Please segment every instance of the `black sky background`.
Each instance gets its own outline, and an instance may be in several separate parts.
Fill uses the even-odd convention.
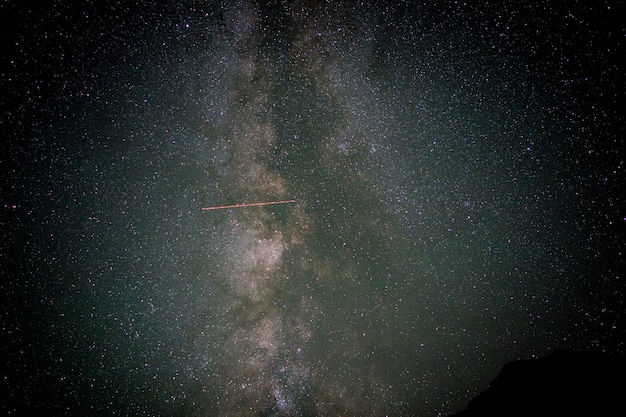
[[[164,405],[163,394],[139,388],[118,393],[116,386],[144,359],[144,350],[130,346],[125,337],[140,330],[153,340],[173,341],[174,349],[201,344],[202,301],[207,294],[231,294],[220,285],[182,277],[197,277],[209,270],[225,270],[241,246],[229,247],[220,232],[257,230],[253,217],[205,219],[196,215],[208,198],[245,199],[254,189],[199,181],[199,177],[226,178],[231,171],[230,157],[247,162],[245,150],[218,148],[210,135],[197,136],[205,109],[215,121],[231,90],[247,96],[247,86],[218,82],[211,97],[193,88],[209,79],[226,79],[216,60],[230,47],[266,51],[278,68],[288,67],[299,41],[320,60],[277,75],[268,100],[275,105],[277,144],[261,157],[309,202],[307,217],[294,217],[280,210],[271,219],[285,237],[313,240],[301,251],[314,269],[323,266],[339,276],[351,268],[376,278],[390,272],[384,260],[397,257],[392,274],[414,269],[429,277],[423,293],[441,294],[441,304],[413,292],[404,296],[447,314],[467,315],[465,293],[472,284],[461,273],[484,266],[478,258],[453,258],[483,238],[458,244],[439,237],[442,230],[467,213],[493,227],[494,250],[502,250],[502,270],[524,256],[497,246],[502,227],[529,227],[512,234],[533,239],[521,244],[530,255],[529,282],[507,283],[511,301],[492,310],[525,315],[536,308],[525,294],[544,291],[550,302],[545,334],[529,329],[525,320],[514,318],[510,330],[519,337],[517,355],[533,355],[564,347],[624,354],[624,230],[625,226],[624,175],[626,12],[623,2],[492,2],[378,3],[374,6],[347,2],[332,4],[272,2],[224,7],[211,2],[25,2],[0,4],[2,22],[0,67],[1,197],[1,240],[2,410],[19,415],[30,409],[48,409],[52,415],[107,414],[107,410],[142,410],[151,414],[210,413],[223,408],[196,404]],[[360,142],[341,156],[341,144],[292,140],[293,134],[311,131],[330,136],[344,126],[343,113],[324,113],[343,104],[337,90],[325,96],[313,81],[330,61],[327,41],[301,37],[304,23],[317,28],[341,28],[370,48],[368,72],[357,80],[376,79],[381,91],[402,90],[391,111],[363,94],[363,105],[376,114],[393,113],[395,135],[418,126],[413,105],[426,122],[417,143]],[[480,363],[477,373],[433,389],[444,377],[433,377],[424,386],[433,391],[429,404],[396,406],[399,414],[435,415],[456,411],[494,375],[492,370],[514,358],[505,355]],[[424,157],[424,176],[433,176],[429,199],[396,200],[387,194],[362,195],[362,190],[408,190],[413,180],[412,148],[432,146],[435,156]],[[162,315],[124,329],[125,335],[103,318],[135,303],[162,309]],[[239,25],[229,26],[229,15],[245,16],[247,8],[259,10],[261,41],[237,44]],[[341,303],[342,293],[393,299],[375,280],[369,293],[342,281],[319,309]],[[221,389],[194,378],[188,386],[163,383],[173,393],[200,402]],[[341,266],[349,250],[337,249],[346,236],[358,236],[357,244],[372,243],[358,256],[373,261],[370,267]],[[442,140],[460,132],[480,143],[482,131],[516,138],[513,146],[505,140],[478,147]],[[282,321],[304,329],[287,296],[307,286],[297,282],[271,289],[289,305]],[[303,404],[294,415],[312,407],[301,397],[309,382],[320,399],[332,384],[307,374],[295,395]],[[95,369],[101,349],[88,350],[95,340],[102,341],[117,360],[116,366]],[[535,186],[544,191],[526,214],[517,210],[530,202],[516,200],[512,185],[527,193]],[[393,252],[413,246],[415,240],[427,259],[413,267],[413,259]],[[173,372],[199,360],[188,351],[163,367]],[[88,295],[86,270],[109,280]],[[497,331],[479,320],[476,332],[482,344]],[[286,261],[279,273],[316,274]],[[356,180],[341,167],[350,164],[365,166]],[[97,398],[83,398],[100,379],[106,381]],[[438,270],[462,271],[443,286]],[[410,225],[414,230],[390,244],[389,235]],[[288,229],[310,223],[313,230],[299,236]],[[136,387],[146,383],[140,370],[128,378]],[[422,233],[446,248],[441,258]],[[510,181],[489,173],[528,174]],[[337,330],[322,320],[315,334]],[[378,164],[365,165],[367,153],[380,155]],[[285,9],[308,11],[291,21]],[[354,207],[327,209],[353,198]],[[228,334],[227,325],[215,325],[215,335]],[[331,280],[320,271],[319,291]],[[378,198],[389,200],[383,209],[371,204]],[[409,93],[417,90],[430,92],[418,100]],[[483,178],[463,178],[466,171],[483,174]],[[121,255],[124,272],[113,272]],[[322,172],[318,158],[335,171]],[[317,239],[324,223],[334,226]],[[356,347],[345,340],[339,352]],[[102,300],[96,309],[83,300]],[[489,269],[484,276],[496,276],[501,271]],[[223,322],[239,313],[229,309]],[[209,317],[224,306],[205,310]],[[567,253],[538,254],[567,248]],[[445,353],[431,352],[433,362]],[[148,274],[164,270],[160,279]]]

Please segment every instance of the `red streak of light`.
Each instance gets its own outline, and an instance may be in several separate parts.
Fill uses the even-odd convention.
[[[265,202],[247,203],[243,203],[231,205],[226,205],[207,207],[202,208],[203,211],[226,209],[236,208],[251,207],[282,204],[294,203],[297,201],[294,199],[292,200],[287,200],[275,201]]]

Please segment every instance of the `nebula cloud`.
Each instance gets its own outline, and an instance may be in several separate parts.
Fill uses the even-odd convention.
[[[0,377],[4,414],[57,410],[66,414],[232,416],[444,416],[460,409],[492,380],[504,362],[547,354],[557,349],[624,351],[623,300],[619,271],[624,269],[622,194],[623,155],[614,149],[623,136],[623,109],[618,106],[624,51],[615,34],[624,33],[619,7],[608,2],[598,6],[510,2],[185,1],[159,3],[147,2],[96,5],[57,1],[35,9],[21,3],[0,7],[7,22],[1,78],[3,150],[2,224],[7,231],[0,256],[8,266],[0,311],[7,368]]]

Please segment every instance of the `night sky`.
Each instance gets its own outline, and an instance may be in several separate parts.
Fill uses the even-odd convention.
[[[506,1],[370,2],[274,1],[52,2],[8,1],[1,2],[0,109],[1,154],[0,225],[1,414],[21,415],[34,410],[48,415],[245,416],[442,416],[462,409],[511,360],[545,356],[560,348],[626,353],[624,294],[626,206],[624,138],[626,133],[626,10],[623,2]],[[202,211],[203,207],[296,199],[287,204]]]

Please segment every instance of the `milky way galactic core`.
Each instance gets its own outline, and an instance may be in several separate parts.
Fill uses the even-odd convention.
[[[541,2],[344,2],[270,1],[182,2],[55,2],[35,9],[22,2],[0,5],[3,27],[0,78],[2,149],[2,300],[2,412],[18,414],[38,410],[55,415],[330,416],[437,416],[459,411],[511,360],[544,356],[560,348],[624,353],[624,111],[624,5],[609,0],[592,7]]]

